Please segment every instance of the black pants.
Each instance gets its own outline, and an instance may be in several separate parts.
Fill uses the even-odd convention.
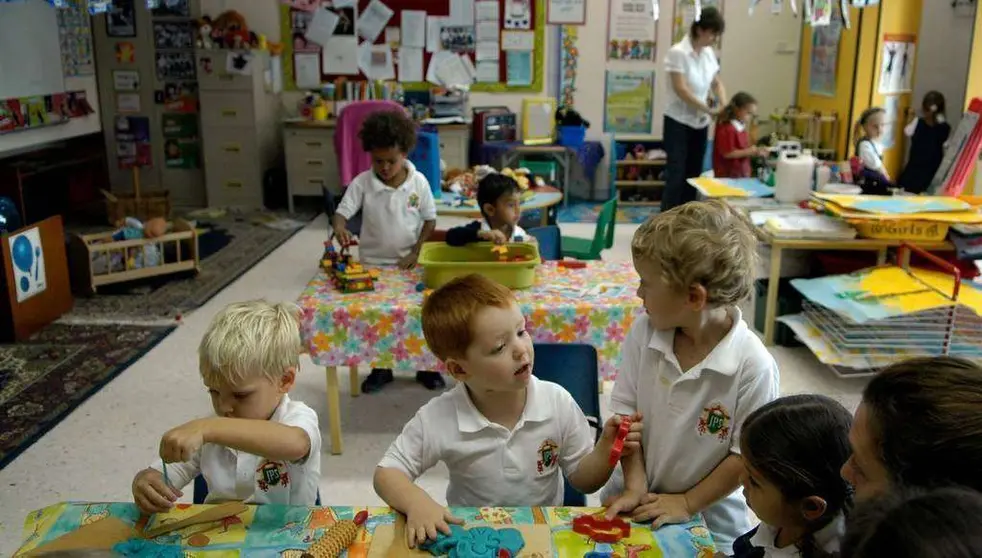
[[[663,142],[667,157],[665,170],[666,182],[662,197],[661,210],[666,211],[675,207],[696,199],[696,190],[687,183],[687,179],[698,177],[702,173],[708,138],[708,128],[694,129],[665,115],[663,127]]]

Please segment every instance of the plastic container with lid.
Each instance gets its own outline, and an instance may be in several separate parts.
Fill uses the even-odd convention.
[[[800,154],[785,152],[780,153],[775,172],[775,187],[774,196],[777,201],[783,203],[797,203],[809,199],[812,191],[815,168],[815,160],[810,151],[806,150]]]

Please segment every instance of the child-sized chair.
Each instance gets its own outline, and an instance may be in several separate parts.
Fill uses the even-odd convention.
[[[596,433],[595,439],[599,439],[602,426],[600,415],[599,391],[598,386],[599,379],[597,351],[593,346],[584,344],[562,344],[543,343],[534,345],[535,359],[533,373],[541,380],[549,381],[560,385],[570,393],[578,404]],[[586,497],[566,482],[564,497],[564,506],[585,506]]]
[[[617,198],[615,197],[603,204],[598,215],[594,236],[591,240],[577,237],[568,237],[564,236],[561,238],[562,256],[583,260],[600,260],[602,251],[611,248],[614,243],[614,233],[616,221],[617,203]]]
[[[531,228],[527,230],[528,234],[536,239],[540,254],[541,260],[558,260],[562,258],[561,241],[561,233],[559,227],[554,225]]]
[[[209,491],[207,483],[203,475],[199,475],[195,477],[193,484],[193,491],[192,498],[195,505],[204,504]],[[315,506],[321,506],[321,498],[318,490],[315,502]]]

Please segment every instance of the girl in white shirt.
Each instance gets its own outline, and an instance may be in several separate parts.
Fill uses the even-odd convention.
[[[839,541],[844,531],[844,510],[851,505],[851,488],[839,473],[851,453],[848,437],[853,417],[842,405],[830,398],[818,395],[798,395],[780,398],[762,406],[748,416],[743,425],[740,442],[741,452],[746,470],[741,480],[748,505],[762,521],[759,526],[736,541],[733,546],[735,558],[816,558],[830,556],[839,551]]]
[[[862,112],[856,124],[854,135],[859,137],[856,146],[856,162],[853,169],[857,184],[861,186],[864,194],[877,195],[888,195],[893,184],[883,164],[882,158],[883,150],[881,142],[884,128],[885,110],[879,107],[871,107]]]

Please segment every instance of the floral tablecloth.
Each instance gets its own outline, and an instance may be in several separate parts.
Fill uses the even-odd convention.
[[[365,507],[329,507],[313,508],[272,505],[252,506],[244,513],[210,524],[193,526],[154,539],[160,550],[143,552],[143,556],[173,556],[175,550],[186,558],[209,557],[301,558],[309,545],[338,520],[351,519]],[[595,543],[571,530],[570,523],[577,515],[598,513],[600,508],[452,508],[453,513],[466,521],[467,525],[548,525],[551,530],[553,553],[551,558],[580,558],[593,551],[625,558],[659,558],[665,556],[685,558],[712,558],[715,549],[710,533],[702,519],[697,516],[687,523],[664,526],[652,532],[649,525],[632,524],[630,536],[615,544]],[[22,545],[18,554],[26,553],[65,534],[104,518],[113,517],[141,529],[147,525],[135,505],[127,503],[61,503],[33,512],[25,519]],[[394,525],[397,516],[389,508],[367,508],[369,517],[353,545],[341,555],[345,558],[365,558],[381,553],[371,548],[376,529],[381,525]],[[150,527],[182,519],[201,512],[211,506],[179,504],[173,512],[151,518]]]
[[[427,348],[422,332],[420,316],[423,294],[416,289],[421,279],[421,270],[405,271],[383,267],[374,292],[344,294],[335,289],[324,272],[319,270],[297,301],[303,310],[302,330],[306,346],[313,361],[320,366],[356,366],[363,365],[400,370],[442,370],[440,363]],[[635,317],[643,310],[635,294],[638,280],[630,262],[588,262],[584,269],[565,269],[552,262],[545,262],[536,270],[537,284],[531,288],[515,292],[528,324],[528,330],[534,342],[588,344],[598,349],[600,377],[613,380],[616,376],[620,359],[621,344]]]

